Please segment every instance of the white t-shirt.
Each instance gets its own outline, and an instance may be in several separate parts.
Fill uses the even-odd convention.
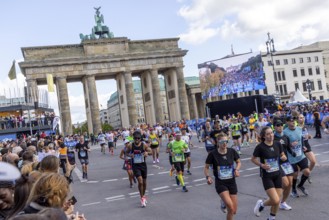
[[[181,140],[185,141],[185,142],[188,146],[187,151],[186,149],[186,153],[189,152],[190,152],[189,143],[190,139],[187,133],[186,135],[182,135]]]

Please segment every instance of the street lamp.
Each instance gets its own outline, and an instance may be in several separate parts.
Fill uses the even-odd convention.
[[[312,84],[311,80],[307,79],[306,82],[306,87],[308,91],[309,97],[310,102],[312,99],[311,91],[312,87],[311,84]]]
[[[274,42],[273,38],[270,37],[270,33],[268,31],[267,36],[268,34],[268,40],[266,42],[267,52],[267,56],[270,57],[271,61],[271,63],[273,74],[275,85],[275,90],[274,94],[275,98],[279,103],[280,101],[280,94],[278,90],[277,79],[275,76],[275,71],[273,59],[273,53],[275,53],[276,52],[274,44]]]

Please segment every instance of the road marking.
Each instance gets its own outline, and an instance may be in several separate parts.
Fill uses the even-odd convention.
[[[324,162],[329,162],[329,160],[322,160],[324,161],[319,161],[323,163]]]
[[[80,206],[87,206],[99,204],[102,202],[94,202],[92,203],[83,204]]]
[[[87,183],[98,183],[100,181],[87,181]]]
[[[134,193],[129,193],[129,195],[135,195],[140,193],[138,192],[132,192]]]
[[[130,198],[135,198],[141,196],[139,195],[132,195],[134,196],[130,196]]]
[[[166,171],[162,172],[157,173],[159,174],[166,174],[170,172],[171,171]]]
[[[259,175],[259,173],[252,173],[254,174],[243,175],[243,177],[247,177],[257,175]]]
[[[156,194],[166,192],[172,191],[172,189],[169,189],[165,190],[153,192],[153,194]]]
[[[207,185],[207,183],[201,183],[199,184],[194,185],[197,186]]]
[[[146,176],[153,176],[155,174],[149,174]]]
[[[251,160],[251,158],[250,158],[244,158],[239,160],[242,160],[240,161]]]
[[[107,200],[107,202],[111,202],[119,200],[122,200],[126,198],[115,198],[117,199]]]
[[[202,168],[205,166],[203,165],[201,166],[192,167],[193,169]]]
[[[157,190],[169,188],[169,186],[165,186],[161,187],[154,188],[151,190],[156,191]]]
[[[85,181],[84,180],[82,177],[82,173],[76,166],[74,170],[73,170],[76,174],[80,181],[81,182]]]
[[[200,178],[202,179],[198,179],[191,181],[194,182],[205,181],[205,178]]]
[[[109,200],[119,198],[124,197],[124,195],[120,195],[111,197],[104,198],[107,200]]]
[[[322,154],[317,153],[313,155],[317,156]]]
[[[121,179],[123,180],[128,180],[128,177],[124,177],[124,178]]]
[[[326,152],[322,152],[322,154],[326,154],[329,153],[329,151],[324,151]]]
[[[259,167],[254,167],[245,169],[246,170],[251,171],[249,170],[259,169]]]
[[[112,179],[108,180],[104,180],[101,182],[109,182],[118,181],[118,179]]]
[[[154,167],[158,169],[161,169],[161,167],[157,165],[151,165]]]

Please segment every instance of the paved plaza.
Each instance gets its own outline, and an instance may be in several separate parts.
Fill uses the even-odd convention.
[[[147,189],[148,203],[146,208],[140,208],[138,189],[136,184],[131,190],[126,173],[122,168],[123,161],[118,158],[123,145],[122,141],[119,142],[114,156],[102,155],[98,146],[93,146],[90,156],[89,182],[81,182],[82,177],[80,162],[74,172],[74,182],[72,186],[73,192],[78,201],[76,210],[85,214],[87,219],[118,219],[122,220],[141,219],[147,220],[162,219],[197,219],[211,220],[216,219],[225,219],[226,215],[220,211],[219,197],[216,193],[214,185],[208,186],[203,171],[206,154],[203,144],[198,142],[195,135],[192,140],[195,146],[191,149],[192,153],[192,176],[185,176],[186,184],[189,190],[188,194],[181,192],[181,188],[176,185],[174,178],[169,176],[169,167],[168,156],[165,152],[165,139],[160,151],[160,163],[154,165],[151,158],[147,158],[148,172],[148,184]],[[307,219],[329,219],[328,203],[329,199],[328,189],[329,145],[328,141],[329,136],[325,136],[321,139],[312,139],[310,142],[317,157],[318,162],[312,174],[313,184],[306,183],[305,187],[309,190],[309,197],[289,198],[287,202],[293,209],[289,211],[279,211],[276,219],[285,220],[296,219],[300,220]],[[250,147],[242,149],[241,162],[242,162],[241,175],[237,180],[238,188],[238,212],[234,219],[266,219],[270,213],[267,206],[259,218],[254,216],[253,209],[257,200],[267,198],[259,174],[259,168],[249,161],[255,145],[253,143]]]

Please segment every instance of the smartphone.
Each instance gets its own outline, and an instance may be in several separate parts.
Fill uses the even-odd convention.
[[[77,198],[76,200],[75,196],[72,196],[70,200],[68,201],[71,201],[71,204],[74,205],[77,203]]]

